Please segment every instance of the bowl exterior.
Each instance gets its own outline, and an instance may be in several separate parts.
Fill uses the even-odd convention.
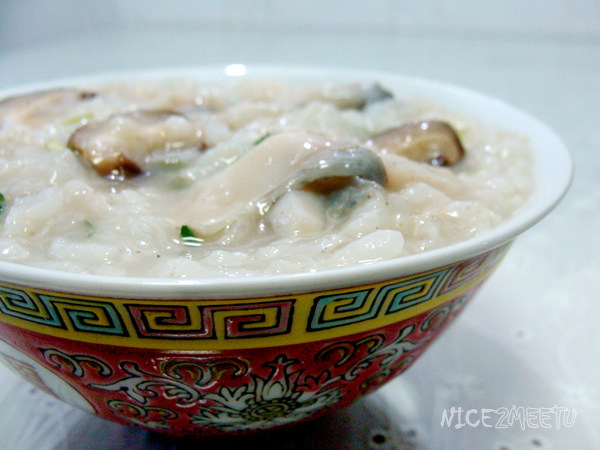
[[[509,245],[504,246],[452,264],[403,277],[354,287],[350,279],[346,288],[320,292],[297,294],[283,292],[276,297],[203,300],[201,291],[196,299],[132,299],[77,295],[0,282],[0,359],[39,388],[80,408],[118,422],[176,434],[214,434],[248,432],[294,423],[340,408],[407,369],[454,318],[496,266]]]

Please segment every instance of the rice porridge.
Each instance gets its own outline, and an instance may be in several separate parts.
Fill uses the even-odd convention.
[[[518,209],[532,192],[532,158],[526,139],[415,99],[397,98],[377,83],[286,83],[274,80],[248,80],[225,83],[209,83],[180,79],[57,89],[0,99],[0,260],[79,273],[125,276],[166,277],[220,277],[305,272],[391,259],[432,250],[474,237],[498,225]]]

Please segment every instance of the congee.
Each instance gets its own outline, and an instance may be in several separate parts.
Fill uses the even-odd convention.
[[[70,272],[122,276],[169,277],[214,277],[305,272],[380,261],[425,252],[474,237],[500,224],[525,202],[532,189],[532,157],[525,138],[412,98],[398,98],[378,83],[286,83],[275,80],[250,80],[210,83],[181,79],[62,88],[14,96],[0,100],[0,260]]]

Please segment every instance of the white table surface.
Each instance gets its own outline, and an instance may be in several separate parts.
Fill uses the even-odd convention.
[[[325,65],[391,71],[462,85],[500,98],[533,114],[556,130],[570,148],[576,164],[576,175],[571,190],[558,208],[540,224],[519,238],[498,270],[455,324],[410,370],[374,394],[342,413],[283,433],[269,433],[232,442],[232,446],[254,443],[273,448],[489,448],[493,449],[540,448],[600,448],[600,351],[599,340],[600,308],[595,287],[600,276],[600,182],[600,41],[592,39],[493,38],[411,35],[314,32],[303,36],[294,33],[214,31],[128,31],[83,35],[64,41],[0,54],[0,84],[2,88],[32,81],[111,70],[238,63],[259,63]],[[0,371],[0,449],[181,448],[191,443],[170,441],[142,431],[112,424],[74,409],[38,391],[1,366]],[[531,408],[561,406],[577,410],[574,427],[544,428],[512,426],[506,429],[480,427],[444,428],[440,426],[443,408],[496,408],[515,405]],[[379,432],[387,435],[382,445],[370,439]]]

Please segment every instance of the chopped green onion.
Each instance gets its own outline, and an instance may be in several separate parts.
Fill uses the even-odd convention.
[[[65,145],[56,140],[50,140],[44,143],[44,147],[48,150],[55,151],[59,151],[65,148]]]
[[[95,227],[87,220],[84,220],[83,223],[85,227],[87,230],[87,237],[91,237],[96,231]]]
[[[1,215],[4,208],[4,204],[5,198],[3,194],[1,192],[0,195],[0,213]]]
[[[182,190],[187,188],[192,185],[194,181],[191,177],[182,175],[179,175],[175,177],[168,183],[168,188],[172,189],[173,190]]]
[[[255,146],[261,143],[269,137],[270,137],[270,133],[268,131],[267,133],[254,142],[253,145],[255,145]]]
[[[172,169],[180,167],[185,163],[181,158],[170,156],[166,157],[155,161],[153,163],[156,167],[164,169]]]
[[[72,117],[62,122],[65,126],[74,125],[82,122],[86,125],[89,120],[93,118],[93,113],[89,112]]]
[[[182,225],[180,232],[180,237],[181,241],[184,245],[193,246],[201,246],[204,240],[196,236],[192,229],[191,229],[186,225]]]

